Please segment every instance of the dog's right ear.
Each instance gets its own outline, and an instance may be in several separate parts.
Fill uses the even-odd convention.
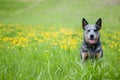
[[[102,20],[103,19],[99,18],[96,23],[98,30],[100,30],[102,25]]]
[[[84,17],[82,20],[82,26],[85,31],[85,26],[89,24],[88,23],[85,19]]]

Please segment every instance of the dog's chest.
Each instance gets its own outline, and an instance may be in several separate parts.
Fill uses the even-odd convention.
[[[92,46],[94,47],[89,47],[88,49],[90,57],[90,58],[94,58],[96,52],[94,51],[96,51],[96,47]]]

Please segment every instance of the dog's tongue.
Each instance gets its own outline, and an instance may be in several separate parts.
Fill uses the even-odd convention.
[[[91,39],[93,40],[89,40],[89,43],[94,44],[95,42],[95,40]]]

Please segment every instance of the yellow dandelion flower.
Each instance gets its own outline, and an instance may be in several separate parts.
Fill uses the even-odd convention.
[[[112,42],[113,46],[115,43],[113,40]]]
[[[44,42],[44,40],[42,39],[40,39],[36,37],[35,36],[35,40],[39,42],[40,43]]]
[[[13,40],[12,44],[18,44],[18,40],[14,39],[16,40]]]
[[[61,45],[59,46],[63,49],[67,49],[67,45]]]
[[[63,39],[62,44],[63,42],[63,44],[67,42],[66,39]]]
[[[2,27],[4,25],[0,23],[0,27]]]
[[[46,37],[50,37],[50,33],[48,32],[47,32],[43,35]]]
[[[75,44],[74,46],[71,47],[75,49],[76,47],[76,46]]]
[[[106,46],[102,46],[103,50],[105,47]]]
[[[35,33],[28,33],[28,36],[35,36]]]
[[[115,45],[110,45],[110,48],[113,48],[114,46]]]
[[[73,39],[71,39],[68,41],[68,45],[76,45],[77,44],[77,40]]]
[[[10,41],[14,40],[12,39],[14,38],[9,38]]]
[[[20,39],[18,39],[22,42],[28,42],[28,39],[23,37],[20,37]]]
[[[3,41],[8,41],[9,39],[10,38],[7,37],[3,38]]]

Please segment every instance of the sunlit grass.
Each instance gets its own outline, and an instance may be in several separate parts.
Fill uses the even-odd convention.
[[[102,60],[93,62],[89,61],[85,64],[83,66],[80,62],[80,57],[79,53],[82,40],[82,34],[79,30],[75,30],[66,28],[61,28],[59,29],[55,27],[45,28],[46,27],[40,25],[36,26],[27,26],[12,24],[1,24],[0,28],[0,43],[1,43],[0,47],[1,63],[0,62],[1,68],[0,72],[1,71],[0,75],[1,79],[38,79],[36,80],[43,79],[50,79],[54,80],[69,79],[79,79],[83,80],[90,79],[90,80],[95,79],[93,80],[100,79],[118,79],[120,70],[119,67],[119,63],[120,57],[119,59],[120,45],[119,47],[120,41],[119,43],[120,38],[119,37],[120,33],[118,32],[114,32],[109,34],[105,34],[105,32],[101,31],[103,47],[104,51],[104,56]]]

